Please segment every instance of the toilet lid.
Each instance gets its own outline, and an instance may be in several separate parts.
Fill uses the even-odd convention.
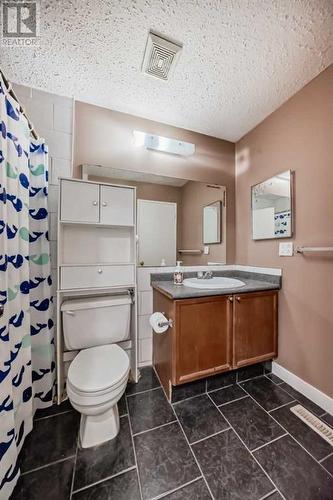
[[[103,345],[81,350],[72,362],[69,368],[68,375],[68,380],[72,386],[83,392],[96,392],[104,390],[118,383],[126,374],[129,369],[129,359],[125,351],[115,344],[113,345]]]

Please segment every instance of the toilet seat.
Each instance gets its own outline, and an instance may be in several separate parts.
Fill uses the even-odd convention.
[[[92,406],[99,406],[115,398],[119,392],[124,392],[127,383],[128,371],[120,384],[115,387],[110,387],[106,390],[93,393],[86,393],[82,391],[78,391],[77,389],[72,387],[69,381],[67,379],[67,393],[72,402],[85,407]]]
[[[125,351],[116,344],[104,345],[93,347],[80,351],[70,365],[67,378],[67,384],[71,392],[77,395],[88,399],[93,398],[101,399],[112,391],[117,390],[117,388],[123,386],[127,379],[129,371],[129,359]]]
[[[127,370],[123,378],[116,384],[106,388],[100,391],[92,392],[87,392],[81,389],[81,390],[71,384],[70,380],[67,379],[67,386],[69,386],[73,392],[79,396],[83,396],[88,399],[90,398],[102,396],[116,390],[118,387],[122,387],[123,385],[127,383],[128,374]]]

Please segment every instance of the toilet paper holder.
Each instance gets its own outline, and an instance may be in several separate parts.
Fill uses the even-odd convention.
[[[166,320],[168,321],[162,321],[158,322],[158,326],[161,327],[167,326],[171,328],[173,327],[173,320],[171,319]],[[162,312],[163,315],[166,315],[164,314],[166,313]]]

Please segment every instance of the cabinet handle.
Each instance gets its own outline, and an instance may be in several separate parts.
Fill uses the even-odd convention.
[[[102,274],[103,270],[102,272],[102,269],[98,269],[98,273],[101,274]]]
[[[239,303],[241,301],[241,297],[237,296],[236,299]]]
[[[103,201],[105,202],[102,202],[102,206],[105,207],[107,206],[107,202]]]
[[[93,201],[92,205],[93,203],[93,206],[97,206],[98,202],[97,204],[97,201]]]
[[[229,296],[228,299],[230,302],[233,302],[233,296]]]

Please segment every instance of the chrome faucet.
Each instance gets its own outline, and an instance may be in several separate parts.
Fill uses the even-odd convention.
[[[197,273],[197,278],[200,279],[212,279],[213,277],[213,272],[209,271],[203,272],[201,271]]]

